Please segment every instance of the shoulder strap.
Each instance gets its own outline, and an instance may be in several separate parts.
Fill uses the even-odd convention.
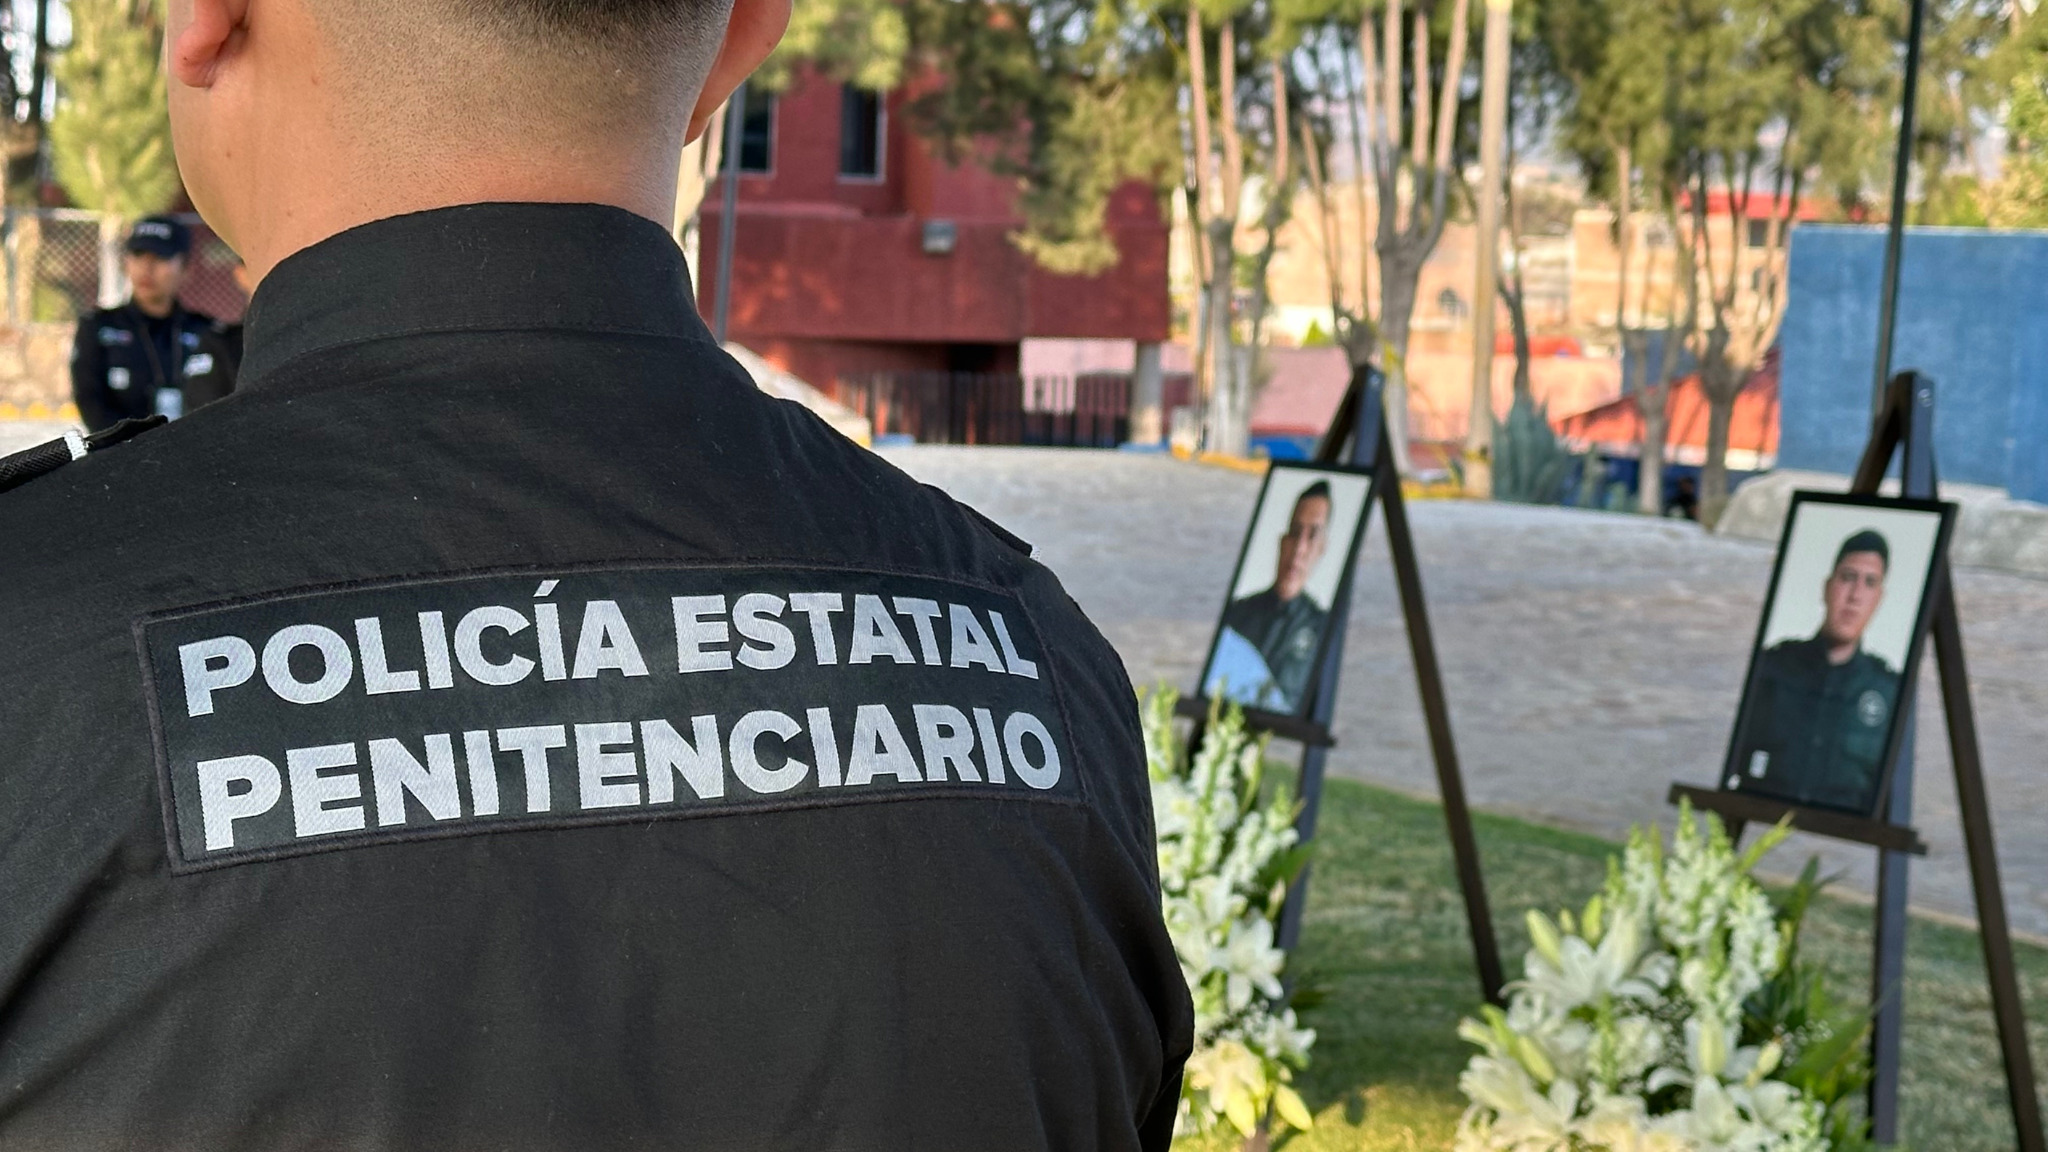
[[[8,491],[95,451],[123,442],[167,422],[160,414],[136,419],[125,419],[102,431],[88,435],[70,430],[61,438],[0,458],[0,492]]]
[[[977,521],[1001,542],[1013,550],[1029,558],[1035,555],[1035,547],[1019,537],[973,507],[964,503],[960,505]]]

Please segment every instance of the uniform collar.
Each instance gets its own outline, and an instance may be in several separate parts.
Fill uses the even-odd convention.
[[[619,208],[587,204],[502,203],[458,206],[385,219],[348,230],[287,257],[264,278],[248,309],[242,381],[255,384],[295,360],[351,344],[430,333],[519,329],[589,331],[710,341],[711,337],[697,312],[682,253],[662,226]]]
[[[131,296],[114,310],[133,320],[136,324],[146,326],[152,323],[166,323],[176,326],[194,316],[180,302],[174,301],[173,308],[166,316],[153,317],[139,307]]]

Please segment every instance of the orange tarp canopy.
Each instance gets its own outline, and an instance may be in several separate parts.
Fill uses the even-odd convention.
[[[1736,399],[1729,434],[1729,466],[1744,470],[1766,468],[1775,463],[1779,434],[1779,364],[1775,349],[1761,368],[1751,376]],[[1559,434],[1580,449],[1593,448],[1609,455],[1636,456],[1644,429],[1635,396],[1627,395],[1583,412],[1552,419]],[[1667,392],[1667,433],[1665,459],[1680,463],[1703,464],[1708,434],[1708,404],[1697,373],[1678,380]]]

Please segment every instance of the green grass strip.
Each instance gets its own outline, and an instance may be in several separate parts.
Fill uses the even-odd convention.
[[[1477,1008],[1479,992],[1440,806],[1356,782],[1332,779],[1327,784],[1302,945],[1290,967],[1324,998],[1302,1018],[1319,1033],[1310,1068],[1296,1081],[1317,1119],[1316,1129],[1278,1144],[1291,1152],[1447,1149],[1464,1103],[1455,1082],[1471,1050],[1454,1036],[1457,1020]],[[1909,931],[1902,1111],[1908,1147],[1947,1152],[2010,1149],[2014,1144],[1980,947],[1974,932],[1916,918]],[[1527,942],[1522,913],[1529,908],[1580,907],[1599,886],[1615,843],[1483,813],[1475,827],[1509,978],[1519,977]],[[1868,995],[1872,911],[1864,904],[1824,897],[1807,916],[1804,949],[1824,963],[1844,996]],[[2017,956],[2037,1067],[2048,1068],[2048,950],[2020,943]],[[1206,1151],[1236,1148],[1234,1139],[1183,1140],[1179,1147]]]

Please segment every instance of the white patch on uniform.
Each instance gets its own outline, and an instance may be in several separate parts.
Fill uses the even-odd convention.
[[[128,329],[110,326],[102,326],[98,331],[99,342],[103,347],[124,346],[132,344],[134,339],[134,333]]]
[[[1752,777],[1759,778],[1763,777],[1767,772],[1771,753],[1765,750],[1757,750],[1752,753],[1748,769],[1749,773]]]
[[[1858,699],[1856,707],[1858,719],[1867,726],[1876,727],[1882,724],[1888,716],[1888,706],[1882,694],[1873,688],[1865,691]]]
[[[184,332],[180,334],[180,340],[183,346],[189,349],[198,347],[199,343],[199,334],[192,332]]]
[[[126,391],[131,385],[131,374],[129,369],[119,366],[108,367],[107,381],[110,388],[116,391]]]
[[[186,360],[184,374],[188,377],[208,374],[212,372],[215,366],[215,361],[212,353],[195,353]]]

